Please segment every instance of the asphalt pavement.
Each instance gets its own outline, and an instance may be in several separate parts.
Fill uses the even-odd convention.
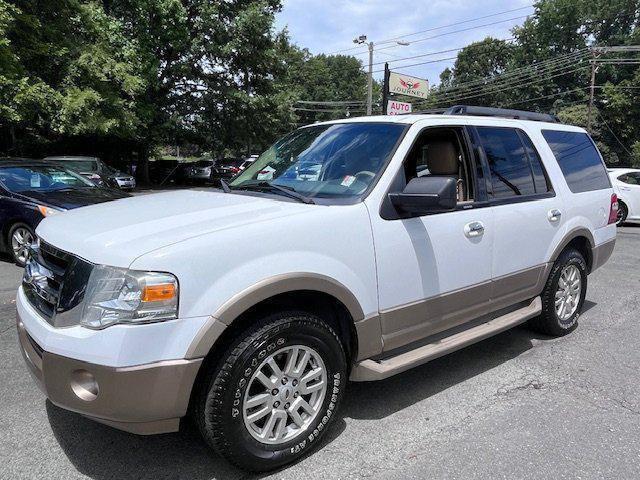
[[[640,468],[640,226],[621,227],[612,260],[589,277],[587,300],[578,330],[564,338],[550,339],[520,327],[405,373],[378,383],[350,384],[341,411],[322,448],[299,463],[272,474],[267,478],[297,479],[370,478],[456,478],[561,479],[639,478]],[[21,270],[3,260],[0,265],[0,479],[34,478],[151,479],[234,479],[255,478],[232,467],[208,450],[189,423],[179,433],[148,437],[140,437],[120,432],[56,407],[47,402],[30,377],[18,350],[14,311],[14,295],[21,276]]]

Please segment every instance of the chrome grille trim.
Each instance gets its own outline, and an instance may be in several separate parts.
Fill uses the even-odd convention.
[[[41,240],[38,246],[33,246],[30,250],[30,257],[25,268],[22,284],[25,295],[31,304],[45,319],[48,323],[55,327],[65,327],[79,324],[80,318],[79,312],[86,287],[93,265],[78,257],[55,247]]]

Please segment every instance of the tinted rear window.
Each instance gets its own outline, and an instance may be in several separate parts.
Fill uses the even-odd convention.
[[[577,193],[610,188],[610,182],[604,165],[594,144],[586,133],[549,130],[542,130],[543,134],[558,162],[569,187],[573,193]]]
[[[516,130],[508,128],[490,127],[476,127],[487,158],[491,174],[493,194],[493,198],[503,198],[524,195],[531,195],[536,193],[531,166],[524,147]]]

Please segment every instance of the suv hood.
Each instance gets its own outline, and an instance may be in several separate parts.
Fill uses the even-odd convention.
[[[316,206],[238,194],[229,194],[211,190],[185,190],[137,196],[99,205],[95,205],[51,216],[42,221],[37,229],[38,236],[43,240],[63,250],[79,256],[91,262],[127,268],[138,257],[153,250],[194,237],[250,223],[260,222],[307,212]]]

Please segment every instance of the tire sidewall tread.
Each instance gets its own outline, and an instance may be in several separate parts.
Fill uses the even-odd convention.
[[[207,443],[233,464],[246,470],[261,472],[271,470],[295,461],[304,456],[320,443],[336,412],[346,385],[346,359],[344,350],[336,332],[321,319],[305,312],[292,311],[278,313],[267,316],[242,333],[205,377],[195,407],[196,422]],[[250,435],[244,424],[242,409],[242,400],[254,370],[269,353],[302,340],[307,341],[322,356],[327,372],[328,387],[320,412],[306,433],[280,445],[261,444]]]
[[[541,295],[542,303],[542,311],[540,315],[530,321],[530,325],[536,330],[548,335],[555,336],[564,336],[576,329],[586,296],[587,284],[587,264],[581,253],[575,249],[571,248],[562,252],[554,264],[550,272],[544,289]],[[569,265],[576,265],[581,275],[581,291],[580,298],[577,309],[568,321],[560,321],[555,310],[555,295],[562,270]]]

